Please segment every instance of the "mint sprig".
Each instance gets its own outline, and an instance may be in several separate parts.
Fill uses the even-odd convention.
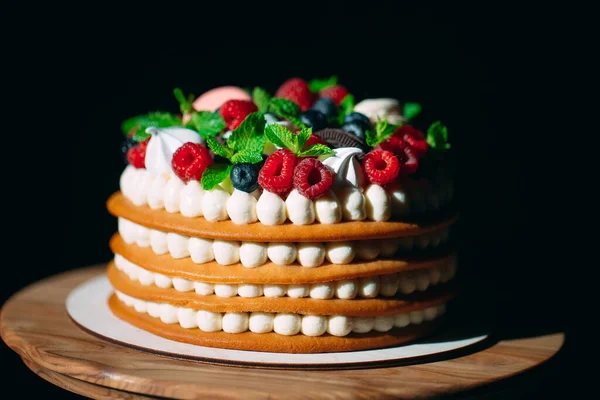
[[[224,158],[229,159],[234,155],[234,153],[233,149],[223,145],[213,137],[206,138],[206,142],[208,146],[215,154]]]
[[[225,164],[214,164],[206,168],[202,175],[201,184],[204,190],[211,190],[218,185],[229,176],[233,165]]]
[[[264,89],[259,87],[255,87],[252,92],[252,99],[258,108],[259,111],[265,113],[269,111],[269,106],[271,98],[270,94]]]
[[[266,141],[265,132],[265,121],[263,112],[256,112],[248,115],[240,125],[231,134],[225,145],[222,144],[213,137],[208,137],[206,140],[208,147],[216,154],[228,160],[233,164],[247,163],[256,164],[263,160],[262,155]],[[216,164],[206,169],[203,174],[201,182],[204,190],[210,190],[220,183],[228,177],[232,167],[230,164]]]
[[[347,94],[343,99],[340,104],[338,116],[338,122],[341,126],[344,122],[345,117],[349,114],[354,110],[355,102],[354,96],[351,94]]]
[[[236,152],[244,151],[248,151],[260,154],[261,156],[264,148],[265,140],[264,132],[265,124],[264,114],[261,112],[255,112],[248,115],[240,125],[240,126],[233,131],[227,141],[227,145]]]
[[[165,128],[168,127],[181,125],[181,120],[176,116],[167,112],[157,111],[142,115],[132,117],[126,120],[121,124],[121,128],[125,136],[129,136],[132,132],[135,134],[141,132],[137,135],[138,141],[142,141],[151,135],[145,133],[145,130],[149,127]]]
[[[443,150],[448,150],[451,146],[448,140],[448,132],[447,127],[442,124],[441,121],[437,121],[432,123],[428,129],[427,132],[426,140],[430,147],[434,149]]]
[[[408,102],[404,104],[403,111],[403,115],[406,121],[409,121],[415,117],[421,112],[422,108],[420,104],[418,103],[412,102]]]
[[[394,132],[400,125],[392,124],[387,121],[378,118],[378,120],[375,126],[375,129],[366,131],[366,141],[369,146],[374,147],[388,138],[392,136]]]
[[[308,84],[310,89],[313,93],[317,93],[325,89],[335,85],[338,83],[338,76],[334,75],[330,77],[325,79],[315,79],[311,80]]]
[[[179,103],[181,114],[188,114],[193,111],[192,104],[195,98],[195,96],[191,93],[186,97],[183,92],[180,88],[175,88],[173,91],[175,97]]]
[[[282,118],[286,119],[296,126],[300,128],[306,128],[306,126],[298,117],[301,111],[299,105],[292,101],[287,99],[274,97],[270,99],[269,106],[269,110],[274,113],[278,116]]]
[[[317,143],[311,146],[307,149],[303,151],[302,151],[297,155],[300,157],[315,156],[330,155],[334,154],[333,150],[327,146],[322,144]]]
[[[226,126],[226,124],[222,116],[218,113],[207,111],[203,111],[197,112],[193,111],[190,120],[186,126],[191,128],[198,132],[202,138],[206,139],[217,135],[223,131]]]
[[[265,129],[265,135],[267,139],[277,146],[282,148],[286,148],[299,157],[327,155],[333,154],[333,150],[326,146],[321,144],[315,144],[306,149],[303,148],[312,134],[312,128],[302,128],[299,132],[295,134],[284,126],[277,124],[268,124]]]
[[[213,137],[206,138],[206,141],[209,148],[216,154],[227,159],[233,164],[246,163],[257,163],[262,161],[262,154],[266,140],[264,133],[265,125],[264,114],[260,112],[256,112],[247,116],[239,127],[232,132],[225,145],[222,144]]]

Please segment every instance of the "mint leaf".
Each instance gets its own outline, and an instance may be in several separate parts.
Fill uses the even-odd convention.
[[[430,147],[435,149],[446,150],[452,146],[448,142],[448,134],[447,127],[442,124],[441,121],[436,121],[430,125],[427,131],[427,135],[426,140]]]
[[[315,79],[311,80],[308,84],[311,91],[314,93],[320,92],[322,90],[335,85],[338,83],[338,79],[336,75],[334,75],[326,79]]]
[[[338,117],[338,122],[341,126],[344,122],[344,118],[353,111],[355,104],[355,100],[353,94],[349,94],[344,97],[344,98],[340,104],[339,112]]]
[[[287,99],[274,97],[270,99],[269,105],[269,109],[277,115],[287,119],[288,116],[297,117],[300,113],[300,108],[298,104],[292,101]]]
[[[200,135],[202,138],[206,139],[217,135],[224,129],[226,125],[224,120],[220,114],[208,111],[202,111],[200,112],[193,112],[191,117],[190,124]]]
[[[152,112],[145,115],[141,115],[130,118],[124,121],[121,125],[121,129],[126,136],[129,136],[130,132],[135,132],[140,131],[145,132],[146,128],[153,127],[163,128],[181,125],[181,120],[176,116],[168,112],[156,111],[157,112]]]
[[[173,92],[180,106],[180,110],[182,114],[187,114],[193,112],[192,103],[196,97],[192,94],[190,94],[186,97],[183,92],[180,88],[174,88]]]
[[[393,135],[394,131],[401,125],[390,124],[387,120],[378,119],[376,126],[374,131],[370,130],[366,131],[366,141],[369,146],[374,147],[388,138]]]
[[[302,128],[295,136],[294,138],[296,146],[295,145],[296,151],[297,152],[299,152],[304,146],[306,142],[310,137],[312,134],[312,128]]]
[[[255,112],[248,115],[240,125],[240,126],[233,131],[227,142],[227,146],[237,152],[247,150],[262,154],[265,141],[264,132],[266,120],[265,121],[263,112]]]
[[[228,147],[224,146],[214,138],[213,137],[209,137],[205,140],[208,146],[215,154],[228,159],[233,156],[234,152],[233,150]]]
[[[409,102],[404,104],[404,106],[403,115],[406,121],[409,121],[420,113],[422,109],[421,105],[418,103],[413,103]]]
[[[211,190],[219,184],[229,176],[232,166],[225,164],[214,164],[205,169],[202,175],[201,182],[202,186],[204,190]]]
[[[279,124],[268,124],[265,129],[265,134],[266,138],[274,144],[279,147],[291,149],[295,146],[295,143],[293,137],[294,134],[289,130],[283,126]]]
[[[306,128],[306,125],[298,118],[297,118],[301,111],[299,106],[294,102],[290,100],[281,98],[272,98],[269,107],[270,111],[274,113],[278,116],[287,120],[297,127],[302,128]]]
[[[334,151],[330,148],[329,147],[319,143],[313,145],[306,150],[302,151],[297,155],[300,157],[310,156],[314,156],[329,155],[334,154]]]
[[[262,154],[251,150],[244,150],[234,154],[229,160],[234,164],[247,163],[254,164],[262,162],[263,158],[262,159]]]
[[[269,104],[270,103],[271,97],[267,91],[259,87],[255,87],[252,93],[252,99],[258,108],[259,111],[264,113],[269,111]]]
[[[298,133],[294,133],[282,125],[276,124],[268,124],[265,129],[265,137],[277,146],[282,148],[286,148],[296,155],[302,154],[302,150],[307,141],[312,136],[312,128],[302,128]]]
[[[132,137],[134,141],[138,142],[142,142],[151,137],[151,134],[144,132],[146,131],[138,130]]]
[[[295,126],[299,128],[307,128],[307,125],[302,122],[299,118],[291,116],[288,116],[287,119]]]

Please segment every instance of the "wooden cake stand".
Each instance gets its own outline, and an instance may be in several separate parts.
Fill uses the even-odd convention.
[[[166,357],[114,344],[82,330],[69,317],[65,308],[66,297],[74,287],[94,276],[105,273],[105,266],[94,266],[64,273],[36,283],[18,292],[3,306],[0,316],[0,334],[8,346],[18,353],[29,368],[47,381],[78,394],[97,399],[141,399],[161,397],[182,399],[205,398],[262,398],[403,398],[426,397],[484,392],[505,393],[509,382],[527,375],[523,373],[547,361],[559,351],[564,341],[564,334],[558,333],[529,338],[497,341],[473,351],[438,360],[434,358],[410,365],[381,367],[368,369],[307,371],[299,370],[280,370],[214,365]]]

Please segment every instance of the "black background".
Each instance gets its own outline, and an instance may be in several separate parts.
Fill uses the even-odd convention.
[[[5,103],[10,103],[3,116],[4,209],[10,228],[4,227],[9,240],[5,248],[7,278],[0,280],[0,303],[27,284],[62,271],[110,260],[107,241],[116,228],[116,221],[105,211],[104,202],[117,187],[123,165],[118,147],[123,138],[118,125],[129,116],[155,110],[178,111],[171,91],[176,86],[197,94],[219,85],[262,86],[273,92],[288,77],[327,77],[335,73],[357,98],[388,97],[420,102],[425,109],[415,122],[421,128],[440,118],[449,128],[456,164],[461,213],[460,244],[462,278],[484,289],[505,335],[526,337],[534,332],[572,331],[565,302],[575,293],[559,264],[559,238],[543,224],[549,214],[560,211],[561,199],[548,202],[547,189],[553,185],[549,162],[560,156],[547,153],[544,145],[559,135],[548,122],[559,114],[560,92],[572,75],[562,68],[566,50],[566,21],[560,10],[506,3],[464,4],[424,2],[412,3],[371,1],[366,5],[320,1],[283,6],[275,3],[215,4],[166,3],[161,5],[117,5],[45,6],[8,3],[4,36]],[[573,390],[569,377],[577,375],[582,367],[573,362],[577,344],[571,335],[560,360],[543,383],[536,384],[530,396]],[[11,367],[2,378],[31,390],[69,396],[31,374],[6,346],[0,346],[3,364]]]

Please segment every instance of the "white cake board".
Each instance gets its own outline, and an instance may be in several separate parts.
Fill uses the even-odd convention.
[[[444,340],[436,341],[435,337],[427,339],[427,343],[415,343],[382,349],[348,352],[308,354],[288,354],[233,350],[205,347],[183,343],[163,338],[137,328],[114,316],[108,305],[108,299],[114,291],[106,276],[97,276],[81,284],[70,293],[66,301],[66,308],[71,318],[85,330],[114,342],[128,346],[174,357],[214,363],[259,366],[263,365],[278,368],[302,367],[323,368],[333,365],[341,367],[356,365],[389,363],[435,355],[466,348],[481,342],[487,338],[487,334],[456,340]]]

